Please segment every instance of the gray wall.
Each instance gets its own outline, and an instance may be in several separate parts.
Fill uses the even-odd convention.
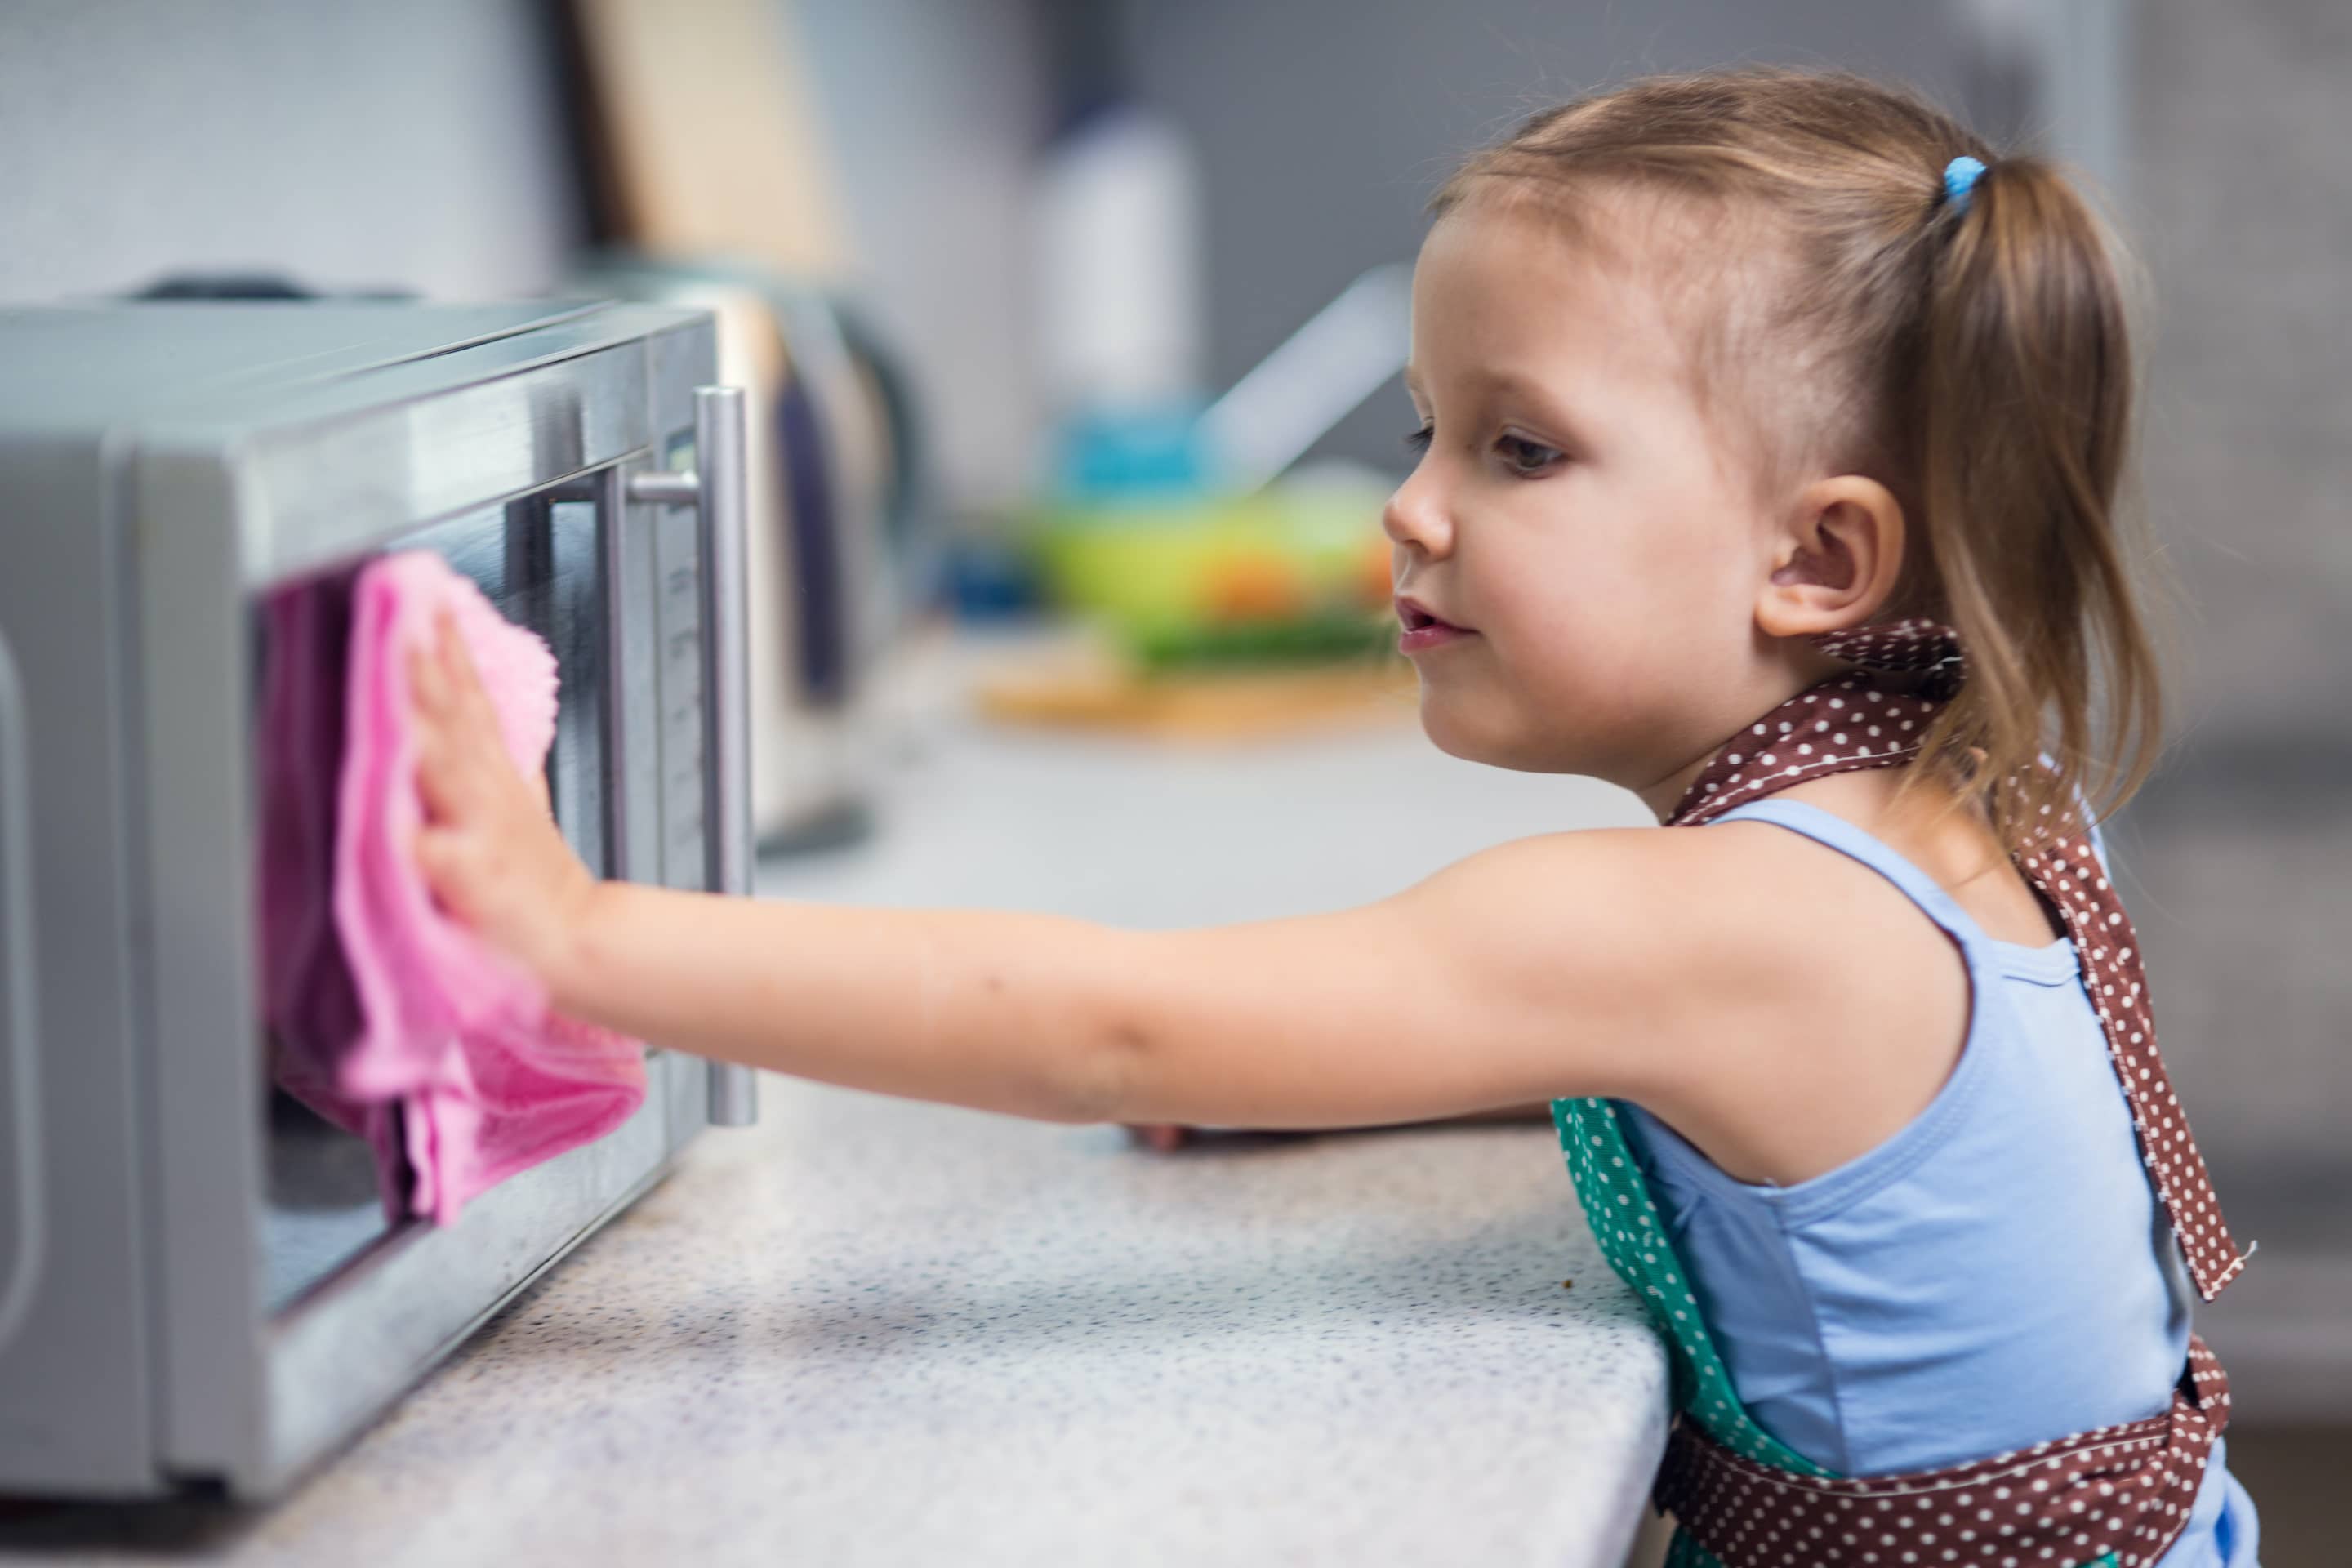
[[[0,303],[118,292],[173,269],[280,269],[323,288],[395,286],[449,299],[528,296],[551,285],[583,232],[541,0],[407,0],[374,5],[304,0],[4,0],[0,17]],[[1008,500],[1033,477],[1035,450],[1023,183],[1047,110],[1042,49],[1027,0],[779,0],[795,13],[859,260],[856,276],[923,385],[945,494],[964,503]]]
[[[2341,153],[2352,134],[2352,13],[2328,0],[2265,0],[2218,12],[2193,0],[2149,0],[2138,56],[2138,237],[2159,305],[2149,367],[2149,437],[2144,458],[2152,518],[2185,589],[2178,752],[2143,813],[2157,983],[2179,998],[2184,1065],[2215,1137],[2249,1156],[2332,1163],[2340,1184],[2329,1206],[2352,1250],[2352,988],[2342,981],[2339,946],[2352,927],[2352,829],[2344,820],[2352,733],[2352,171]]]
[[[116,291],[173,268],[284,268],[322,287],[398,285],[448,298],[532,293],[551,279],[579,226],[533,0],[402,0],[397,4],[324,4],[318,0],[8,0],[0,12],[0,301],[20,302]]]
[[[981,506],[1014,500],[1036,478],[1040,413],[1034,372],[1027,184],[1036,151],[1045,140],[1050,95],[1043,37],[1029,0],[793,0],[852,233],[858,280],[881,324],[919,376],[942,489],[951,504]]]
[[[1133,90],[1176,118],[1196,140],[1203,174],[1212,387],[1226,386],[1367,266],[1416,253],[1426,198],[1460,157],[1537,108],[1630,73],[1739,61],[1842,65],[1906,81],[1948,100],[1958,94],[1954,26],[1943,5],[1871,5],[1851,0],[1664,0],[1639,5],[1507,0],[1123,0]],[[1399,385],[1373,396],[1321,448],[1402,470],[1402,437],[1413,421]]]
[[[2216,734],[2331,732],[2340,743],[2352,738],[2352,8],[2336,0],[2251,0],[2221,8],[2188,0],[2147,0],[2136,63],[2135,214],[2159,310],[2151,361],[2147,473],[2154,509],[2199,608],[2186,716]]]
[[[2252,0],[2222,8],[2196,0],[2145,0],[2134,62],[2133,211],[2158,307],[2148,369],[2148,438],[2144,457],[2150,511],[2189,600],[2177,665],[2181,724],[2174,758],[2119,835],[2167,1049],[2237,1234],[2262,1241],[2262,1253],[2214,1314],[2211,1331],[2241,1389],[2239,1412],[2254,1419],[2352,1418],[2352,994],[2342,949],[2352,929],[2352,11],[2336,0]]]

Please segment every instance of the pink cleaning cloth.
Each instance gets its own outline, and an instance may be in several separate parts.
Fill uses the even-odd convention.
[[[415,865],[414,843],[426,818],[417,783],[418,745],[407,677],[410,652],[433,647],[440,616],[451,614],[497,713],[509,756],[529,777],[542,770],[555,733],[557,671],[552,653],[538,637],[504,620],[475,584],[428,552],[385,556],[361,570],[352,590],[341,772],[336,814],[331,913],[361,1017],[357,1038],[334,1065],[334,1092],[358,1105],[400,1102],[413,1212],[451,1225],[469,1200],[507,1177],[615,1129],[643,1102],[646,1077],[641,1043],[551,1014],[543,987],[439,908]]]

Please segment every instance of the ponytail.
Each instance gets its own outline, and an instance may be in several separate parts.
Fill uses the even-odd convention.
[[[2093,214],[2063,177],[2038,159],[1992,161],[1968,192],[1933,217],[1941,249],[1929,262],[1916,384],[1916,479],[1939,611],[1960,635],[1969,679],[1927,738],[1922,763],[1976,784],[2005,843],[2021,847],[2040,826],[2075,827],[2077,793],[2095,817],[2107,815],[2145,781],[2161,740],[2161,683],[2118,533],[2117,501],[2131,425],[2132,369],[2118,269]],[[2055,776],[2037,763],[2045,752],[2058,764]],[[2105,699],[2093,712],[2094,684]]]

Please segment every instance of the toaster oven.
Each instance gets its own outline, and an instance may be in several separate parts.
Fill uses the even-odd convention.
[[[683,888],[744,891],[749,873],[743,594],[745,438],[740,392],[714,385],[714,328],[707,313],[631,305],[308,303],[117,305],[0,311],[0,1493],[123,1498],[197,1487],[266,1498],[366,1424],[515,1292],[649,1186],[702,1128],[751,1119],[751,1075],[649,1046],[646,1101],[619,1129],[493,1188],[446,1228],[400,1217],[384,1157],[273,1082],[257,875],[265,735],[257,710],[275,659],[316,657],[271,641],[286,595],[346,593],[355,565],[391,549],[434,549],[556,650],[562,690],[548,793],[566,837],[603,874]]]

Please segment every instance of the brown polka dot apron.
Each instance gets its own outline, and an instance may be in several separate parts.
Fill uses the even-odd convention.
[[[2225,1373],[2197,1338],[2168,1410],[2138,1422],[2085,1432],[1945,1469],[1856,1479],[1837,1478],[1771,1437],[1741,1405],[1609,1100],[1556,1100],[1552,1111],[1578,1196],[1606,1259],[1644,1302],[1668,1345],[1678,1416],[1654,1489],[1654,1502],[1680,1521],[1668,1568],[2142,1568],[2158,1561],[2188,1522],[2213,1442],[2227,1425],[2230,1399]],[[2134,930],[2084,832],[2043,830],[2016,864],[2067,929],[2131,1111],[2142,1156],[2202,1300],[2212,1300],[2243,1266],[2158,1055]],[[1911,620],[1818,641],[1827,652],[1864,667],[1801,693],[1724,745],[1690,786],[1667,826],[1695,826],[1809,778],[1907,763],[1964,672],[1958,643],[1947,627]],[[1906,691],[1881,677],[1894,670],[1914,677]]]

